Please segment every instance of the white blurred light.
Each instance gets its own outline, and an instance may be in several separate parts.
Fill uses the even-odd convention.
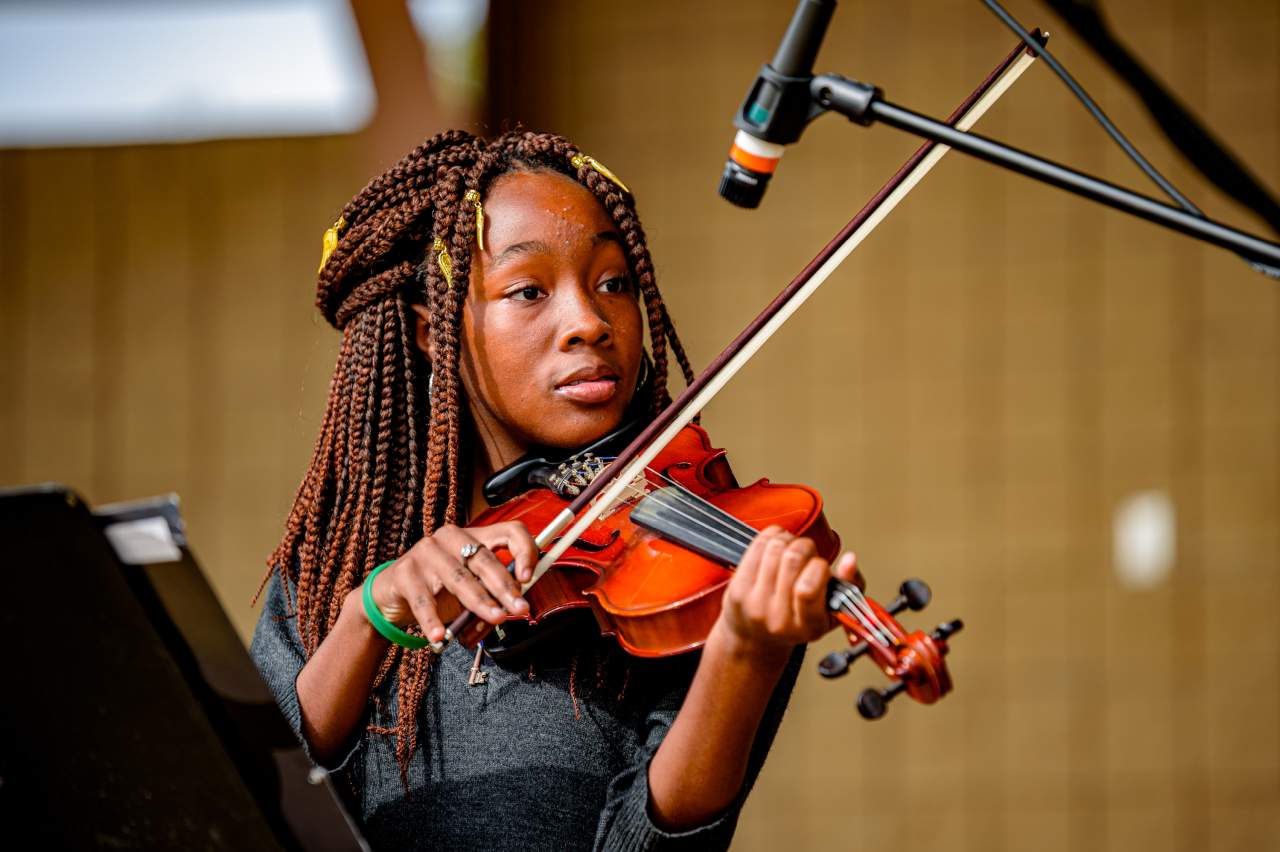
[[[437,96],[451,110],[477,106],[483,97],[485,82],[484,41],[482,37],[488,14],[488,0],[408,0],[408,6],[415,29],[426,46],[427,69]]]
[[[421,37],[430,43],[449,45],[469,41],[478,35],[487,18],[488,0],[409,0],[409,8],[412,20]]]
[[[372,116],[376,98],[356,25],[347,0],[265,0],[256,3],[197,0],[179,3],[99,2],[0,3],[0,146],[124,144],[234,137],[346,133],[360,129]]]
[[[1113,524],[1113,565],[1118,578],[1124,585],[1134,588],[1151,588],[1166,580],[1172,569],[1176,555],[1176,512],[1172,501],[1166,493],[1152,490],[1133,494],[1122,501],[1116,509]]]

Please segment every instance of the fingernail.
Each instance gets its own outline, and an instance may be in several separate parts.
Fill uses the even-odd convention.
[[[520,608],[528,608],[528,604],[526,600],[521,597],[515,597],[513,600],[513,606]]]
[[[500,617],[506,613],[502,608],[494,606],[489,609],[491,615],[496,617]]]

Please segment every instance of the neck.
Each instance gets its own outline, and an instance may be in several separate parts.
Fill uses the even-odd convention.
[[[489,474],[478,464],[474,464],[472,468],[469,509],[467,517],[469,522],[489,508],[488,504],[483,495],[483,486]]]
[[[474,466],[476,470],[486,477],[516,461],[528,452],[529,448],[521,444],[502,432],[493,429],[483,419],[472,417],[475,427],[476,441],[473,453]]]
[[[472,449],[471,480],[471,493],[468,518],[473,518],[489,507],[483,494],[483,484],[492,474],[513,463],[528,452],[528,448],[518,443],[502,430],[495,429],[480,412],[471,410],[471,418],[476,438]]]

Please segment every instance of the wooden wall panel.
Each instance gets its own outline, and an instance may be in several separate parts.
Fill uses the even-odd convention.
[[[853,696],[875,673],[822,683],[810,665],[840,641],[832,636],[814,647],[772,757],[744,814],[736,849],[1274,849],[1280,837],[1280,623],[1280,290],[1232,257],[951,154],[705,415],[715,440],[728,448],[740,476],[811,482],[825,493],[832,522],[858,552],[874,593],[887,596],[905,575],[927,578],[937,601],[915,624],[961,615],[968,625],[955,644],[956,695],[932,709],[896,704],[889,718],[870,726],[853,715]],[[319,234],[377,166],[360,137],[95,150],[0,152],[0,485],[59,478],[98,503],[176,489],[182,495],[194,545],[238,628],[248,637],[257,613],[248,607],[314,443],[337,339],[311,306]],[[823,118],[787,156],[760,211],[736,211],[713,196],[736,105],[757,64],[772,53],[792,3],[749,0],[727,15],[716,4],[495,3],[494,116],[567,133],[635,187],[664,290],[696,364],[704,364],[916,147],[896,132]],[[1129,44],[1277,191],[1280,187],[1280,7],[1273,2],[1141,1],[1107,6]],[[819,65],[881,84],[893,100],[944,115],[1013,42],[978,5],[868,0],[840,6]],[[1149,192],[1148,186],[1046,70],[1034,67],[982,122],[980,131]],[[1210,213],[1257,230],[1261,227],[1184,167],[1130,96],[1038,4],[1014,3],[1015,14],[1055,31],[1054,49],[1138,145]],[[1112,512],[1129,493],[1164,489],[1178,510],[1178,560],[1167,583],[1145,591],[1121,586],[1112,567]]]
[[[4,344],[3,485],[55,479],[73,485],[94,504],[174,491],[183,499],[191,540],[236,626],[247,639],[257,618],[249,603],[278,537],[315,438],[338,336],[313,312],[314,272],[320,235],[345,200],[365,181],[358,139],[251,141],[164,147],[0,152],[6,200],[4,231],[13,248],[2,254]]]
[[[22,446],[15,448],[20,456],[19,477],[29,481],[53,479],[94,483],[99,470],[95,432],[96,383],[99,378],[95,350],[97,343],[95,314],[104,296],[94,284],[103,246],[95,215],[100,189],[96,179],[99,154],[93,151],[67,151],[50,155],[45,169],[25,175],[26,192],[22,214],[29,242],[11,285],[20,292],[23,308],[23,396],[15,407],[23,413]]]
[[[26,320],[26,293],[22,283],[24,279],[25,251],[29,248],[25,228],[25,177],[22,160],[17,156],[0,158],[0,219],[0,366],[0,398],[4,401],[0,408],[0,481],[10,483],[22,480],[22,457],[26,422],[26,413],[22,404],[25,398],[27,377],[25,332]]]
[[[904,707],[873,727],[857,722],[848,703],[869,672],[836,685],[803,676],[778,744],[744,817],[736,848],[1226,849],[1275,845],[1280,779],[1274,567],[1280,554],[1280,289],[1226,255],[955,155],[946,159],[704,416],[714,438],[728,448],[741,476],[805,480],[823,489],[832,521],[859,553],[875,593],[889,594],[900,577],[917,573],[935,586],[932,620],[959,613],[968,624],[952,655],[959,692],[935,709]],[[756,65],[771,54],[793,4],[740,2],[730,18],[705,5],[614,6],[605,20],[576,0],[558,0],[532,12],[497,4],[549,63],[499,94],[498,114],[568,134],[634,185],[668,301],[696,360],[702,364],[805,262],[914,147],[896,133],[822,118],[785,157],[760,211],[734,211],[712,193],[730,135],[729,119]],[[1271,48],[1280,32],[1275,3],[1106,4],[1119,33],[1276,190],[1280,154],[1280,64]],[[976,4],[863,2],[839,8],[818,65],[880,84],[891,99],[942,115],[1008,47],[1011,37]],[[1043,67],[1036,67],[983,120],[978,130],[1140,189],[1155,191]],[[1254,229],[1261,227],[1185,167],[1129,94],[1038,4],[1014,3],[1014,13],[1053,32],[1055,50],[1145,153],[1209,212]],[[1125,588],[1112,568],[1112,514],[1121,499],[1148,488],[1168,492],[1177,508],[1178,558],[1171,578],[1156,589]],[[590,39],[603,26],[625,38]]]

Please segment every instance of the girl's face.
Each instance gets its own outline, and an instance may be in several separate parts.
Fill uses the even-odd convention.
[[[471,285],[464,308],[460,361],[462,379],[472,417],[494,466],[506,465],[536,445],[569,448],[584,445],[618,427],[635,390],[641,358],[643,329],[635,288],[627,267],[622,237],[598,201],[576,181],[553,171],[511,173],[495,180],[483,202],[487,222],[484,251],[473,249]]]

